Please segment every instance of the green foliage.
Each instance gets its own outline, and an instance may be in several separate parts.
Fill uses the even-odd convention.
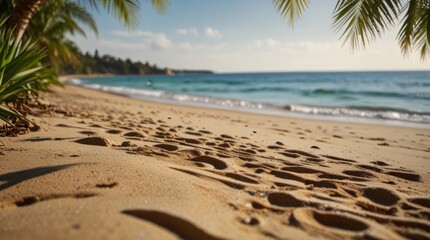
[[[135,62],[128,59],[121,59],[110,55],[106,55],[100,56],[96,50],[93,56],[87,52],[86,54],[79,53],[78,57],[81,64],[79,65],[65,64],[61,66],[61,73],[66,74],[112,74],[118,75],[125,74],[131,75],[152,74],[164,74],[166,69],[159,68],[155,65],[151,65],[147,62],[148,63],[143,63],[140,61]]]
[[[406,56],[414,49],[418,50],[423,61],[430,53],[430,0],[410,0],[406,1],[398,0],[338,0],[333,13],[333,26],[341,34],[340,38],[344,40],[344,44],[349,42],[352,51],[361,47],[366,47],[369,43],[382,36],[385,31],[391,29],[398,23],[401,27],[397,37],[404,56]],[[273,0],[278,11],[292,23],[299,17],[308,5],[308,0]]]
[[[98,29],[95,21],[92,15],[81,5],[76,2],[65,0],[48,0],[33,17],[24,36],[26,38],[34,38],[37,42],[39,46],[47,50],[48,57],[50,65],[57,69],[63,63],[68,63],[74,65],[79,65],[78,53],[78,49],[73,42],[68,39],[65,35],[72,34],[70,35],[79,34],[85,37],[86,33],[82,27],[86,26],[96,34],[98,34]]]
[[[170,1],[168,0],[151,0],[152,5],[154,9],[158,11],[159,13],[163,13],[165,12],[167,8],[170,3]]]
[[[22,109],[26,103],[36,97],[40,91],[48,91],[48,84],[55,84],[60,85],[53,70],[45,66],[41,65],[42,60],[46,57],[45,52],[35,44],[33,40],[19,41],[15,38],[11,30],[6,28],[5,23],[7,17],[0,17],[0,120],[13,126],[15,121],[20,120],[26,120],[23,113],[17,110]]]
[[[105,9],[109,13],[113,15],[117,20],[123,23],[125,27],[132,28],[136,28],[138,25],[138,15],[140,8],[139,0],[79,0],[78,2],[83,5],[92,7],[97,10],[101,7]]]
[[[144,63],[140,61],[133,61],[129,59],[123,59],[112,56],[107,54],[100,56],[96,50],[93,56],[88,52],[84,54],[80,53],[78,55],[79,60],[83,64],[76,66],[69,64],[62,65],[60,73],[65,74],[104,74],[127,75],[141,75],[162,74],[166,74],[167,69],[158,67],[157,65],[148,63],[149,62]],[[170,69],[172,74],[210,74],[214,72],[207,70],[188,70]]]
[[[423,60],[430,54],[430,0],[410,0],[404,7],[402,11],[405,12],[402,25],[400,30],[398,34],[398,39],[400,43],[401,48],[404,55],[408,55],[414,47],[419,51]]]
[[[333,20],[335,28],[342,33],[341,38],[344,38],[344,43],[348,41],[353,49],[359,48],[360,44],[364,46],[376,38],[381,36],[383,32],[394,24],[394,20],[396,19],[401,7],[400,5],[400,1],[388,1],[380,0],[376,1],[372,0],[339,0],[335,8]]]
[[[273,0],[273,2],[281,15],[287,18],[287,19],[291,24],[293,26],[296,20],[302,15],[303,11],[307,8],[309,4],[309,0]]]

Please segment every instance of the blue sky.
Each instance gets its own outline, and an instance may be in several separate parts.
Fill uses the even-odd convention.
[[[396,41],[396,29],[389,32],[365,49],[352,52],[347,44],[343,47],[338,34],[332,29],[331,20],[332,12],[335,4],[335,0],[313,0],[308,9],[293,28],[277,12],[271,0],[171,0],[170,5],[165,14],[159,16],[147,1],[142,1],[142,7],[139,28],[132,31],[126,29],[109,15],[102,11],[94,14],[100,30],[98,38],[89,35],[86,39],[78,36],[72,37],[82,50],[93,52],[96,48],[101,54],[108,53],[119,57],[155,63],[159,66],[180,69],[208,69],[220,72],[300,71],[387,70],[405,70],[430,69],[429,61],[421,62],[419,56],[414,53],[407,58],[403,57]]]

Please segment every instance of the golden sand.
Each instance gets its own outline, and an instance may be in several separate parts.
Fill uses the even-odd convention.
[[[65,90],[59,89],[47,96],[47,106],[39,111],[43,119],[35,118],[42,126],[40,131],[14,137],[1,137],[0,150],[0,239],[262,239],[403,239],[407,238],[430,239],[430,130],[390,126],[290,118],[140,101],[69,85]]]

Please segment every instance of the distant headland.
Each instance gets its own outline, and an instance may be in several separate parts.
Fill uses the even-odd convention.
[[[99,55],[97,50],[92,54],[88,52],[84,53],[79,53],[78,57],[81,64],[65,64],[61,66],[60,75],[83,74],[102,74],[125,75],[174,75],[197,74],[213,74],[214,72],[210,70],[199,70],[177,69],[173,69],[166,67],[160,67],[155,64],[150,64],[149,62],[133,61],[130,58],[124,59],[107,54]]]

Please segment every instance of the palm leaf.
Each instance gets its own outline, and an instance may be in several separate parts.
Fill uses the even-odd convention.
[[[92,15],[81,5],[75,2],[66,1],[63,6],[64,10],[65,10],[64,14],[66,15],[65,18],[72,19],[78,22],[87,26],[97,35],[98,35],[98,28],[96,23]]]
[[[154,9],[158,11],[157,12],[161,13],[165,13],[166,10],[170,3],[170,1],[168,0],[151,0],[151,3]]]
[[[8,106],[8,102],[18,103],[22,102],[21,100],[29,99],[34,96],[37,96],[37,91],[46,91],[48,85],[56,81],[53,75],[49,75],[52,70],[40,64],[46,56],[33,40],[29,39],[25,41],[14,37],[11,30],[6,28],[3,20],[5,16],[0,16],[0,104],[0,120],[14,127],[10,119],[20,119],[30,123],[22,114]]]
[[[342,32],[340,38],[344,38],[343,44],[349,43],[353,50],[362,46],[364,47],[381,35],[385,30],[393,26],[396,19],[401,8],[401,0],[339,0],[335,7],[333,19],[333,25],[337,32]]]
[[[273,0],[273,2],[278,10],[279,13],[289,21],[292,26],[295,24],[296,19],[297,19],[301,16],[303,12],[309,5],[309,0]]]
[[[402,25],[399,32],[397,37],[403,54],[407,56],[411,52],[414,47],[420,52],[422,61],[430,54],[430,3],[427,1],[410,0],[406,6],[402,10],[405,14],[402,20]]]
[[[116,19],[123,23],[126,27],[131,28],[136,28],[138,25],[138,12],[140,11],[140,7],[139,0],[79,0],[79,3],[90,6],[98,10],[100,6],[104,8],[108,13],[113,14]]]

